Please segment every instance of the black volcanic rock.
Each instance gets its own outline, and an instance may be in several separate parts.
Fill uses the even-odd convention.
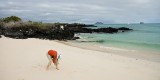
[[[102,32],[107,33],[115,33],[119,31],[115,28],[109,27],[107,28],[103,28],[93,29],[94,32],[98,32],[98,33]]]
[[[2,35],[5,29],[1,26],[0,27],[0,35]]]
[[[73,37],[72,40],[80,39],[80,37]]]
[[[125,27],[120,27],[119,29],[118,27],[118,32],[124,32],[133,30],[134,29],[130,29]]]
[[[144,22],[140,22],[140,24],[144,24]]]
[[[115,33],[119,32],[120,29],[122,33],[123,32],[133,30],[125,27],[117,28],[107,27],[109,28],[99,28],[97,29],[87,28],[87,25],[83,24],[56,24],[56,26],[52,27],[40,28],[42,27],[32,26],[33,25],[29,26],[13,27],[7,28],[9,27],[3,28],[5,27],[0,26],[0,35],[4,35],[4,36],[13,38],[18,39],[35,38],[43,39],[56,40],[54,39],[61,40],[72,40],[79,39],[79,37],[74,37],[74,34],[77,33],[94,33],[92,32],[101,33]],[[64,27],[64,29],[62,29],[61,30],[60,25],[63,25]]]
[[[120,30],[133,30],[125,27],[121,27],[117,29]]]
[[[3,34],[4,36],[17,39],[21,39],[32,38],[49,39],[52,40],[56,39],[59,40],[69,40],[73,38],[74,37],[74,33],[72,31],[68,30],[63,30],[55,29],[57,30],[45,29],[39,29],[35,27],[34,28],[32,27],[33,28],[29,27],[20,27],[22,28],[18,27],[13,27],[15,28],[6,28]]]
[[[80,37],[74,37],[74,34],[77,33],[94,33],[92,32],[101,33],[116,33],[121,31],[122,32],[132,30],[132,29],[127,28],[123,27],[119,28],[114,28],[110,27],[106,28],[100,28],[96,29],[88,28],[89,27],[95,27],[97,26],[84,24],[76,23],[71,24],[65,23],[50,23],[34,22],[30,21],[26,22],[21,21],[21,18],[20,18],[16,16],[10,16],[12,17],[1,18],[0,21],[0,38],[2,34],[4,36],[18,39],[35,38],[44,39],[55,40],[53,39],[62,40],[68,40],[77,39]],[[102,22],[98,22],[95,24],[103,24]],[[19,21],[21,22],[18,22]]]

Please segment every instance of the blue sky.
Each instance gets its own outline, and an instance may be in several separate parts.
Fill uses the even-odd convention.
[[[160,4],[159,6],[160,0],[0,0],[0,18],[6,17],[8,16],[15,15],[20,17],[25,20],[29,20],[47,22],[67,22],[72,23],[76,22],[83,23],[94,23],[98,21],[100,21],[104,23],[138,23],[142,21],[146,23],[160,23]]]

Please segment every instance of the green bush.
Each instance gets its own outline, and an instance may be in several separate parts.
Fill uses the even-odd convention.
[[[23,20],[22,19],[16,16],[12,16],[4,18],[3,17],[3,21],[6,22],[15,22]]]

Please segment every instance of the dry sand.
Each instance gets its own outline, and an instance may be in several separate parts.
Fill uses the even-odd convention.
[[[107,53],[83,49],[62,44],[55,41],[44,40],[34,39],[14,39],[2,37],[1,39],[0,37],[0,80],[160,80],[160,62],[155,62],[144,60],[121,56],[120,55],[110,54]],[[60,61],[60,70],[56,70],[54,65],[52,63],[52,65],[49,70],[46,70],[46,66],[48,62],[48,60],[46,56],[46,52],[50,49],[54,49],[58,51],[58,52],[62,54],[62,58]]]

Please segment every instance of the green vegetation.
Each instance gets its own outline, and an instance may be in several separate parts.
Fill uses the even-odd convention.
[[[53,23],[49,23],[35,22],[28,20],[30,21],[24,21],[20,18],[16,16],[8,16],[10,17],[0,18],[0,27],[5,27],[9,28],[16,27],[22,27],[20,28],[25,27],[29,27],[32,28],[30,27],[36,28],[34,27],[41,29],[47,29],[51,27],[53,27],[51,28],[55,27],[55,24]]]
[[[11,17],[2,18],[1,21],[8,22],[15,22],[22,21],[22,19],[16,16],[9,16]]]
[[[80,31],[78,30],[83,28],[81,27],[87,27],[91,25],[82,24],[78,23],[71,23],[73,24],[65,23],[58,23],[60,22],[56,23],[50,23],[36,22],[30,20],[28,21],[24,21],[20,18],[16,16],[8,16],[10,17],[0,18],[0,27],[7,28],[14,28],[12,27],[16,28],[20,28],[18,27],[23,28],[37,28],[38,30],[42,29],[43,30],[49,30],[47,29],[51,30],[49,29],[54,30],[64,30],[64,29],[76,31],[76,30]]]
[[[8,16],[10,17],[0,18],[0,27],[6,27],[10,28],[15,27],[29,27],[27,26],[32,27],[37,27],[41,29],[60,29],[61,26],[68,27],[82,27],[83,26],[84,27],[88,25],[76,23],[71,24],[65,23],[58,23],[60,22],[56,23],[50,23],[36,22],[30,20],[28,21],[24,21],[20,18],[16,16]]]

